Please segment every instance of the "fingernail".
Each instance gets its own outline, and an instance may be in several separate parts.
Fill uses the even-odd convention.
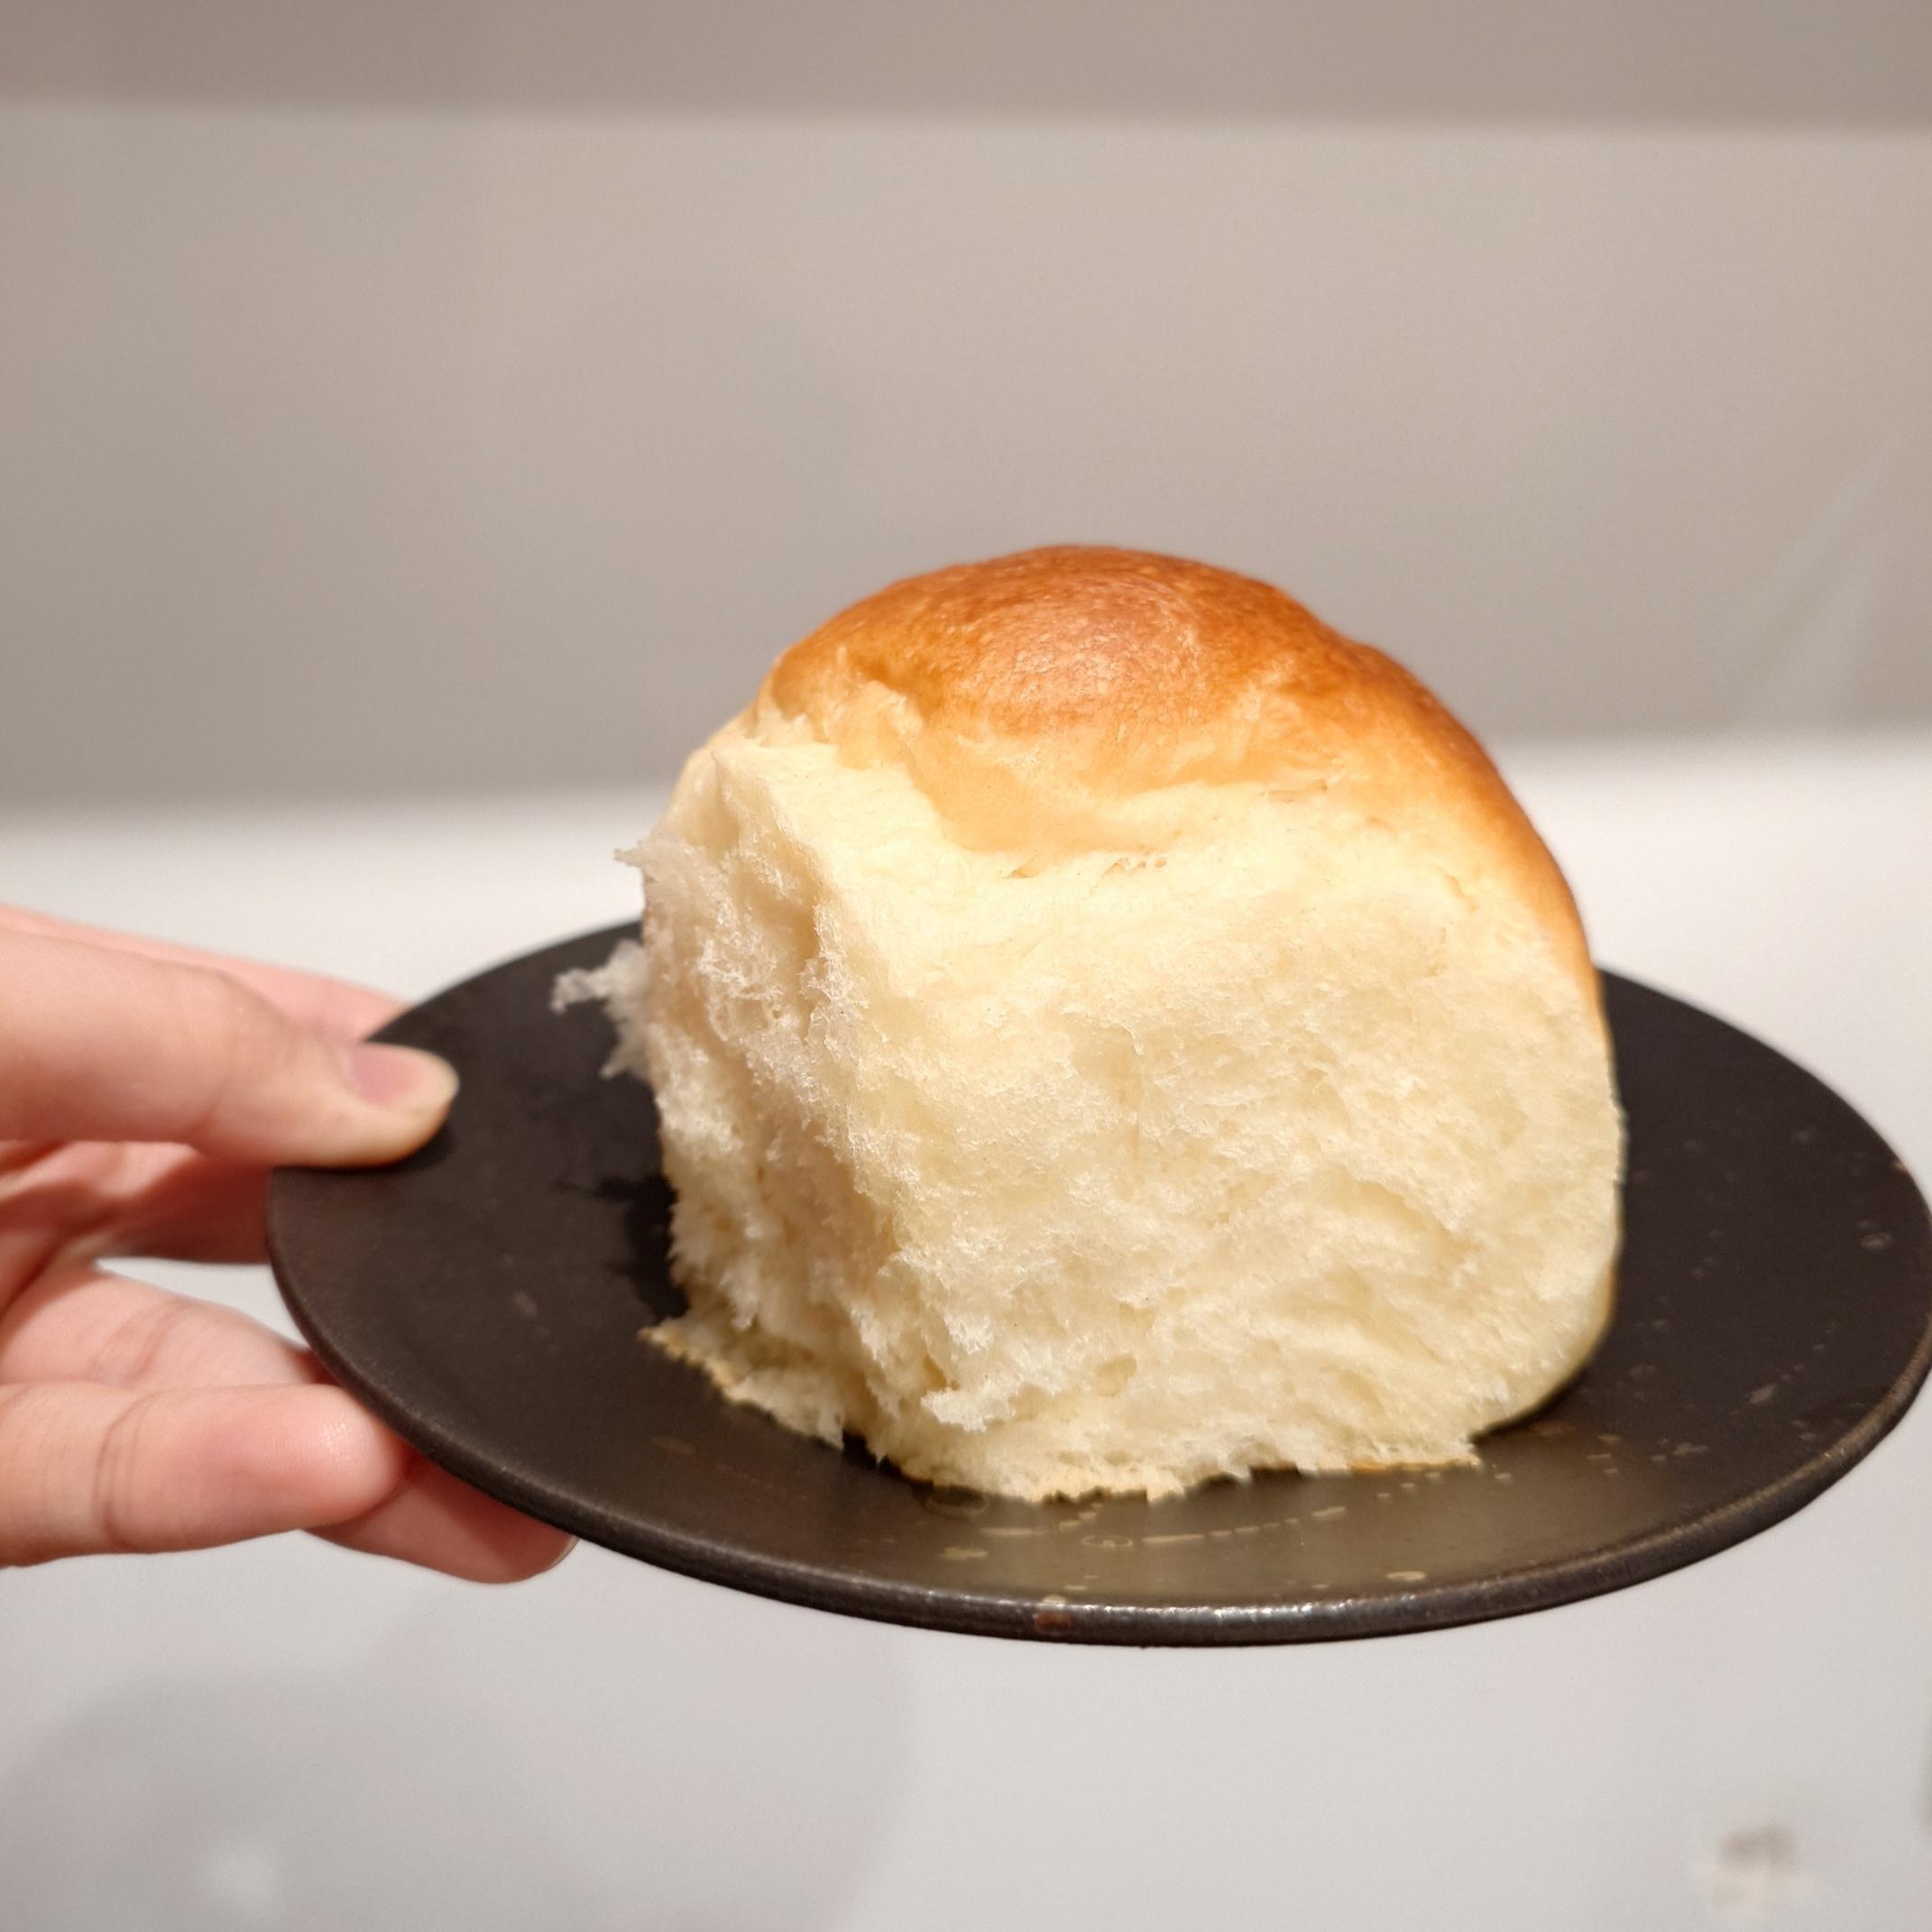
[[[438,1056],[413,1048],[362,1043],[351,1048],[346,1057],[350,1083],[363,1098],[382,1107],[419,1110],[443,1109],[454,1099],[459,1081],[454,1068]]]

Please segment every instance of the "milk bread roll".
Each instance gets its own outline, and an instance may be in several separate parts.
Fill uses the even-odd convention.
[[[1164,1492],[1271,1467],[1318,1471],[1467,1459],[1477,1437],[1544,1401],[1586,1358],[1610,1313],[1623,1138],[1596,975],[1561,873],[1479,745],[1412,676],[1264,584],[1203,565],[1126,550],[1062,546],[942,570],[892,585],[835,617],[778,658],[750,705],[692,757],[638,859],[645,874],[644,961],[628,1024],[657,1096],[685,1315],[652,1332],[737,1397],[831,1441],[851,1431],[911,1477],[1025,1497]]]

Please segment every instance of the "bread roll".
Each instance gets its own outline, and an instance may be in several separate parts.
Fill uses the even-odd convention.
[[[1118,549],[1062,547],[946,569],[895,584],[837,616],[780,658],[750,705],[689,759],[662,821],[635,854],[645,874],[644,973],[632,1021],[659,1108],[676,1270],[690,1311],[652,1332],[736,1397],[832,1442],[851,1431],[911,1477],[1031,1498],[1099,1491],[1162,1493],[1271,1467],[1321,1471],[1467,1459],[1474,1438],[1540,1403],[1583,1363],[1609,1315],[1622,1136],[1596,980],[1565,879],[1478,744],[1410,675],[1263,584],[1199,564]]]

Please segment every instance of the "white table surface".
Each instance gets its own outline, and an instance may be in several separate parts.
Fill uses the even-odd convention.
[[[1604,1932],[1716,1925],[1917,1932],[1932,1921],[1932,1407],[1920,1408],[1854,1476],[1792,1521],[1714,1560],[1621,1595],[1505,1624],[1368,1643],[1217,1653],[1062,1650],[872,1626],[737,1596],[587,1549],[537,1584],[492,1594],[292,1539],[208,1555],[80,1562],[0,1576],[0,1925],[14,1932],[229,1928],[665,1928],[673,1932],[1296,1926]],[[1932,736],[1522,751],[1504,764],[1574,879],[1600,958],[1749,1026],[1840,1087],[1923,1173],[1932,1166]],[[73,814],[0,824],[0,897],[65,915],[328,969],[418,995],[494,959],[633,911],[633,881],[605,856],[649,822],[655,795],[638,793],[244,812]],[[145,1270],[281,1320],[263,1271]]]

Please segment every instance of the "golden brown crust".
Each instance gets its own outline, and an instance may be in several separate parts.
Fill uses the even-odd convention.
[[[903,762],[956,831],[976,845],[1038,849],[1107,842],[1096,828],[1109,805],[1179,786],[1249,784],[1288,789],[1345,787],[1374,818],[1428,823],[1484,874],[1502,873],[1595,988],[1573,902],[1559,870],[1480,745],[1420,683],[1381,652],[1345,639],[1275,587],[1204,564],[1118,548],[1062,545],[951,567],[895,583],[840,613],[784,654],[769,674],[749,722],[754,731],[805,727],[857,764]]]

